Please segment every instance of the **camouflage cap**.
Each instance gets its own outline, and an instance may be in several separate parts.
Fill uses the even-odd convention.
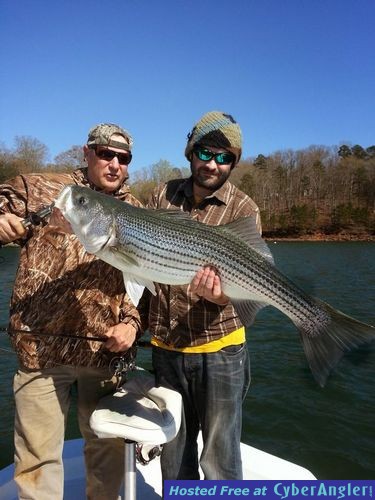
[[[110,146],[131,151],[133,140],[130,134],[124,129],[117,125],[108,123],[101,123],[91,128],[88,135],[87,145],[92,146],[97,145]],[[118,141],[110,138],[114,135],[120,135],[125,138],[125,142]]]
[[[190,162],[193,147],[198,144],[220,148],[223,148],[233,153],[236,157],[236,164],[240,160],[242,149],[242,135],[241,130],[238,124],[231,115],[217,111],[212,111],[207,113],[197,122],[192,130],[188,135],[188,140],[185,152],[186,157]]]

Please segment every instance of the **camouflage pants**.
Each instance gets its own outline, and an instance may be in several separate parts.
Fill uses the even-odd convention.
[[[98,439],[89,427],[89,419],[100,397],[113,392],[115,388],[115,380],[110,377],[107,369],[66,366],[61,366],[39,371],[18,370],[14,378],[14,391],[16,407],[15,420],[15,481],[18,485],[19,499],[38,500],[63,500],[63,479],[62,454],[65,430],[71,395],[72,385],[77,385],[78,417],[80,429],[85,441],[84,449],[86,469],[86,495],[89,500],[108,500],[117,499],[123,476],[123,441],[119,439]]]

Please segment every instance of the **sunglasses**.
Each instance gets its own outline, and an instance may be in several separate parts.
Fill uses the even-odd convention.
[[[231,153],[225,152],[219,153],[215,153],[205,148],[196,147],[198,148],[194,148],[194,152],[197,158],[202,161],[209,162],[214,158],[214,161],[219,165],[223,165],[232,164],[235,160],[235,156]]]
[[[111,161],[115,157],[117,157],[119,164],[124,165],[129,165],[132,159],[132,155],[130,152],[124,153],[120,153],[107,149],[99,149],[99,150],[95,147],[93,148],[97,157],[103,160],[107,161]]]

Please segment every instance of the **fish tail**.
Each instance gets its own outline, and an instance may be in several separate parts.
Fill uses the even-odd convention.
[[[329,374],[338,363],[345,353],[350,351],[364,344],[369,343],[375,339],[375,327],[361,322],[333,308],[321,300],[314,298],[314,303],[318,312],[316,321],[313,327],[311,321],[307,323],[294,321],[297,327],[301,336],[306,357],[313,375],[315,379],[321,387],[324,387]]]

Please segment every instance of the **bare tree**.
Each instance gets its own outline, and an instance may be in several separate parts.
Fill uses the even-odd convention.
[[[56,165],[58,169],[65,170],[73,170],[84,166],[84,156],[82,146],[74,145],[71,148],[57,155],[54,160]]]
[[[48,150],[47,146],[34,137],[28,136],[15,136],[15,147],[13,153],[13,155],[19,164],[20,171],[25,172],[34,172],[44,168],[48,154]]]

